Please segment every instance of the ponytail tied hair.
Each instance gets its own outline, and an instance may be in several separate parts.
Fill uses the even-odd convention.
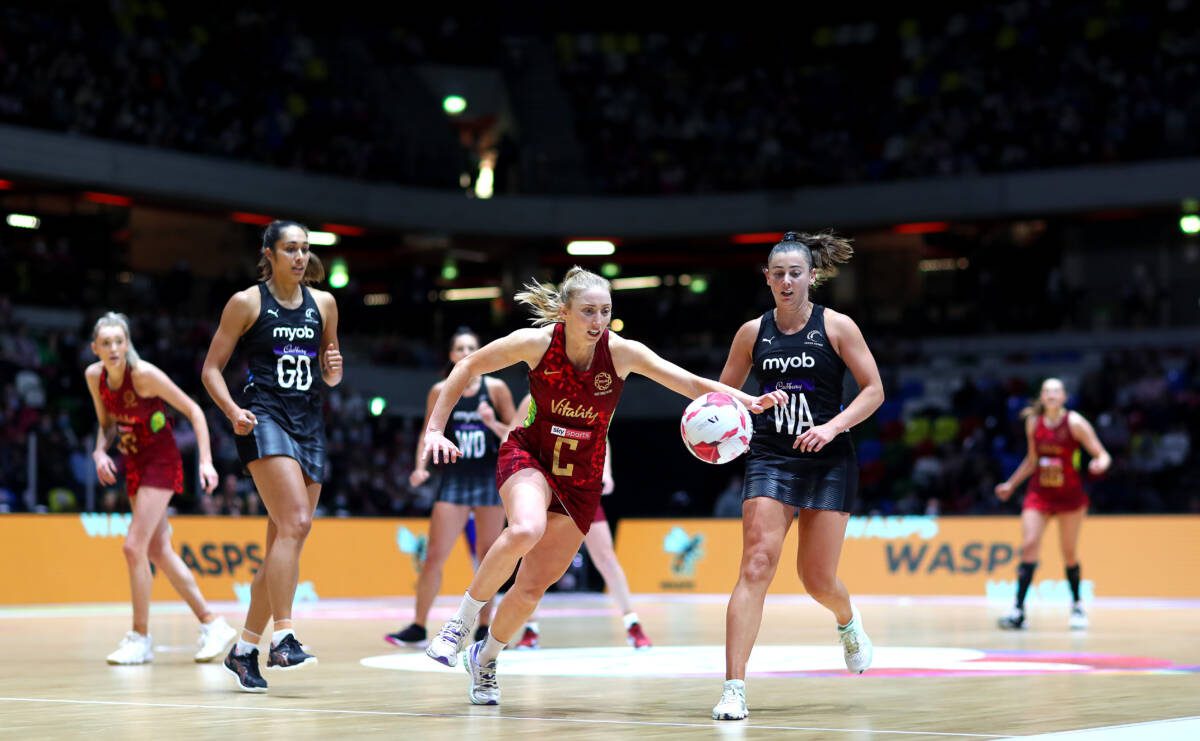
[[[559,286],[530,282],[524,285],[524,290],[514,295],[514,301],[528,305],[534,314],[530,321],[536,326],[544,326],[562,321],[562,310],[567,307],[578,293],[591,288],[600,288],[611,293],[611,285],[608,280],[579,266],[574,266],[568,272]]]
[[[260,281],[269,280],[272,276],[272,270],[270,262],[266,254],[266,250],[273,250],[277,241],[281,238],[283,230],[290,227],[295,227],[301,229],[307,238],[309,230],[305,225],[293,220],[274,220],[266,227],[263,233],[259,260],[257,266]],[[315,253],[310,252],[307,266],[301,281],[305,285],[310,285],[323,281],[325,277],[325,270],[322,262]]]
[[[809,267],[815,271],[812,286],[817,286],[838,274],[837,265],[847,263],[854,253],[850,239],[839,236],[830,230],[817,233],[786,232],[779,243],[774,246],[768,257],[768,261],[777,254],[796,251],[806,255]]]

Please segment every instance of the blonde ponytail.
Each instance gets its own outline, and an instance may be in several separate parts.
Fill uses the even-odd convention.
[[[600,288],[611,293],[611,285],[608,280],[579,266],[574,266],[567,273],[559,287],[533,282],[524,284],[525,290],[515,294],[514,301],[530,306],[534,315],[530,321],[536,326],[545,326],[562,320],[562,312],[580,292],[593,288]]]
[[[126,359],[127,365],[131,368],[135,367],[140,359],[140,357],[135,348],[131,337],[128,318],[122,313],[110,311],[99,318],[95,324],[91,341],[95,342],[101,329],[108,327],[119,327],[125,335],[127,344]]]

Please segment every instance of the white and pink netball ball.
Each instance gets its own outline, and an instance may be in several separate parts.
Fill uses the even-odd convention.
[[[751,415],[744,405],[731,395],[723,392],[709,392],[692,401],[685,410],[681,422],[681,436],[686,447],[697,458],[708,463],[723,464],[735,459],[748,449],[752,436],[752,426]]]

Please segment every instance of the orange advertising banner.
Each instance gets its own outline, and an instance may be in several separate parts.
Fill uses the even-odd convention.
[[[1012,599],[1020,536],[1020,521],[1014,517],[852,517],[848,525],[838,574],[853,594],[986,596],[1003,602]],[[0,605],[124,601],[130,596],[122,548],[129,514],[25,515],[0,515]],[[1200,516],[1093,516],[1085,520],[1080,546],[1085,597],[1200,598]],[[427,532],[426,519],[316,519],[302,557],[298,603],[322,598],[412,595],[425,551]],[[617,552],[635,593],[728,593],[736,581],[741,553],[741,524],[739,520],[696,519],[688,520],[622,520],[617,528]],[[247,601],[250,582],[263,557],[264,518],[192,517],[173,517],[173,544],[208,599]],[[1052,522],[1045,535],[1033,597],[1044,601],[1065,600],[1067,592],[1057,540],[1057,525]],[[462,593],[469,583],[473,566],[465,543],[453,549],[444,571],[442,594]],[[790,529],[771,592],[803,593],[795,568],[797,531]],[[165,578],[155,578],[153,599],[178,600]]]
[[[130,514],[86,514],[68,515],[1,515],[0,525],[0,604],[30,604],[128,601],[129,581],[122,549]],[[424,519],[317,519],[302,554],[297,602],[314,601],[323,597],[356,597],[414,595],[419,566],[424,561],[428,521]],[[181,516],[172,519],[172,543],[208,599],[248,601],[250,583],[264,556],[265,517],[201,517]],[[443,591],[460,594],[469,585],[473,567],[465,541],[453,550],[444,570]],[[152,594],[154,600],[178,600],[166,578],[156,577]]]
[[[915,595],[971,595],[1009,602],[1014,592],[1021,534],[1018,517],[870,517],[850,517],[838,572],[852,594]],[[1200,598],[1200,516],[1096,516],[1085,519],[1079,549],[1084,596]],[[631,590],[636,593],[728,593],[737,581],[742,545],[741,520],[694,519],[690,520],[624,520],[617,528],[617,554],[626,569]],[[1044,601],[1065,600],[1068,595],[1058,541],[1057,523],[1052,521],[1044,536],[1033,594]],[[797,526],[788,532],[771,593],[800,593],[804,591],[796,572]]]

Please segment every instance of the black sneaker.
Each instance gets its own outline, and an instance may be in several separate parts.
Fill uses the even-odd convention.
[[[385,635],[385,640],[390,644],[401,647],[415,647],[422,648],[426,646],[428,642],[427,637],[427,629],[423,626],[414,623],[403,629],[397,632]]]
[[[305,652],[302,646],[292,633],[269,649],[267,666],[268,670],[293,670],[318,663],[317,658]]]
[[[253,649],[250,653],[240,656],[236,655],[232,647],[223,662],[223,669],[237,679],[239,690],[252,693],[266,693],[269,685],[261,675],[258,662],[259,654],[258,649]]]
[[[476,628],[474,635],[474,642],[486,641],[489,635],[489,626],[485,625]]]
[[[998,620],[998,627],[1005,630],[1022,630],[1025,626],[1025,615],[1022,609],[1013,608],[1010,612]]]

